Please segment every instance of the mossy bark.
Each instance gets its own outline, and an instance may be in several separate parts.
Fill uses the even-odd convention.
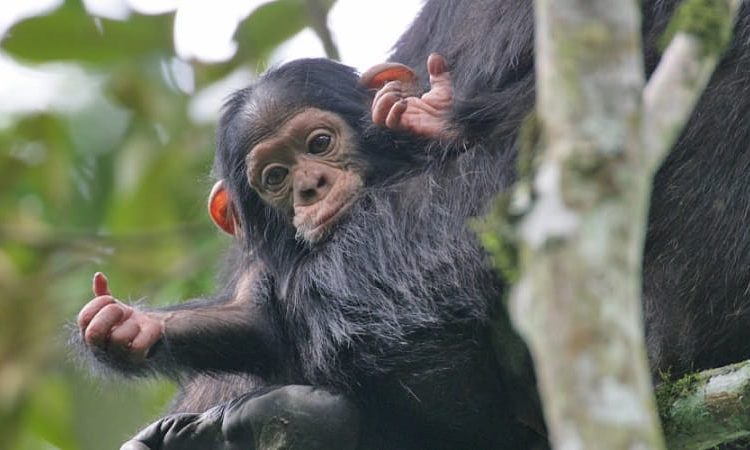
[[[649,97],[644,96],[645,82],[641,55],[639,2],[635,0],[584,1],[580,0],[536,0],[536,22],[537,120],[540,128],[539,159],[533,178],[521,179],[515,196],[528,202],[511,221],[518,224],[514,237],[520,276],[508,303],[512,319],[531,349],[537,371],[551,443],[557,449],[664,449],[645,353],[641,317],[641,261],[652,175],[688,116],[718,59],[715,49],[703,45],[704,38],[689,38],[687,48],[662,61],[675,67],[696,66],[687,76],[667,70],[680,93],[680,101],[655,126],[643,120],[654,116],[669,93],[651,89]],[[497,211],[483,231],[484,242],[507,242],[507,231],[494,240],[488,238],[489,229],[507,230],[508,214]],[[506,245],[491,245],[498,253],[496,261],[508,263]],[[512,194],[499,204],[514,205]]]
[[[656,389],[657,399],[667,441],[668,448],[676,450],[698,450],[715,448],[719,444],[750,437],[750,361],[745,362],[686,376],[676,381],[666,381]]]

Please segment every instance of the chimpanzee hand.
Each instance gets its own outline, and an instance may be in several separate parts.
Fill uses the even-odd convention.
[[[430,91],[419,97],[419,84],[413,71],[399,64],[388,63],[375,66],[362,75],[361,82],[371,88],[378,89],[372,104],[372,117],[375,124],[393,129],[406,131],[425,137],[439,137],[448,131],[448,116],[453,100],[453,89],[447,63],[443,57],[434,53],[429,56],[427,64],[431,87]]]
[[[95,273],[93,281],[93,290],[95,297],[80,312],[77,319],[81,334],[87,346],[115,357],[121,358],[131,363],[139,363],[144,361],[151,347],[160,339],[162,332],[162,324],[160,319],[122,303],[110,295],[107,279],[102,273]]]
[[[123,445],[120,450],[231,450],[241,448],[247,450],[323,450],[334,449],[347,450],[355,448],[358,440],[359,416],[355,405],[343,396],[309,386],[292,385],[276,388],[262,394],[246,394],[226,404],[215,407],[202,414],[174,414],[161,419],[147,427],[134,438]]]

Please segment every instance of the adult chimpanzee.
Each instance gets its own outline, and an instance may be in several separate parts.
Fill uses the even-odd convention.
[[[750,230],[747,225],[750,214],[750,142],[750,8],[746,1],[739,11],[733,39],[680,138],[654,179],[644,258],[643,293],[648,352],[654,374],[668,373],[674,376],[750,358]],[[512,149],[521,118],[532,109],[534,92],[533,53],[533,18],[531,1],[494,0],[474,1],[428,1],[414,24],[401,38],[392,59],[419,70],[422,79],[426,79],[422,62],[433,51],[445,56],[451,68],[455,99],[450,121],[466,141],[488,143],[501,152]],[[646,76],[650,75],[660,60],[659,41],[680,0],[644,0],[642,29]]]
[[[268,73],[253,89],[242,91],[228,104],[220,129],[216,174],[226,181],[215,190],[212,214],[223,228],[239,237],[232,275],[212,308],[199,301],[167,312],[137,313],[125,306],[109,308],[100,336],[127,316],[144,318],[135,325],[158,331],[146,341],[132,340],[134,362],[115,357],[111,344],[104,359],[125,370],[187,370],[194,373],[176,410],[200,410],[256,386],[255,375],[266,385],[310,384],[348,395],[363,415],[361,447],[405,448],[530,448],[540,442],[523,424],[534,423],[536,404],[523,370],[503,359],[516,343],[511,333],[497,352],[503,362],[494,366],[486,323],[503,285],[494,276],[465,225],[465,219],[484,210],[488,197],[509,184],[517,129],[533,105],[533,17],[530,1],[430,1],[398,44],[393,59],[421,71],[430,52],[444,54],[451,69],[453,100],[447,126],[439,135],[420,139],[371,126],[363,117],[362,94],[349,70],[326,63],[299,62]],[[678,374],[750,357],[749,339],[750,235],[743,224],[750,211],[750,150],[750,128],[743,121],[750,116],[750,14],[744,5],[732,43],[686,129],[655,179],[644,264],[644,306],[649,354],[654,370]],[[421,134],[404,109],[431,110],[431,98],[423,109],[415,97],[396,102],[398,96],[415,93],[407,79],[381,89],[374,112],[376,123]],[[657,40],[679,1],[649,0],[643,2],[644,54],[649,75],[658,61]],[[281,392],[285,399],[311,397],[269,388],[229,404],[230,413]],[[181,428],[175,417],[143,435],[177,443],[172,427]],[[311,167],[302,178],[289,177],[303,161],[324,158],[329,151],[331,160]],[[320,208],[306,208],[324,191],[333,197]],[[129,335],[116,327],[108,342],[130,342]],[[95,333],[88,343],[100,350],[106,340]],[[434,135],[437,128],[428,120],[425,134]],[[342,410],[350,411],[344,399],[334,396]],[[113,302],[107,296],[95,299],[93,305]],[[206,371],[215,375],[216,384],[207,383]],[[299,191],[300,217],[293,199]],[[305,147],[306,156],[290,151]]]

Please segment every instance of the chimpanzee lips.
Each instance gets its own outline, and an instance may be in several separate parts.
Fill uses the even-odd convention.
[[[320,239],[330,227],[334,225],[349,209],[357,197],[353,195],[339,203],[338,207],[334,207],[328,208],[312,222],[310,229],[305,232],[309,241],[315,241]]]
[[[346,213],[358,199],[362,184],[361,178],[357,174],[345,172],[335,185],[324,198],[312,205],[301,207],[295,207],[295,212],[293,223],[296,229],[296,238],[310,243],[315,243],[323,239],[335,225]]]
[[[353,202],[353,196],[343,202],[337,210],[331,211],[323,216],[319,221],[319,225],[323,225],[336,219],[340,214],[349,209],[349,208]]]

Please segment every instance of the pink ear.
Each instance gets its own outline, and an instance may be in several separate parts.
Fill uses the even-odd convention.
[[[208,205],[209,214],[216,225],[225,232],[231,235],[235,235],[235,221],[233,204],[229,193],[224,186],[224,180],[219,180],[214,185],[209,196]]]
[[[400,81],[406,84],[418,84],[418,80],[415,72],[407,66],[397,63],[383,63],[375,66],[366,71],[360,78],[360,83],[371,89],[380,89],[390,81]]]

